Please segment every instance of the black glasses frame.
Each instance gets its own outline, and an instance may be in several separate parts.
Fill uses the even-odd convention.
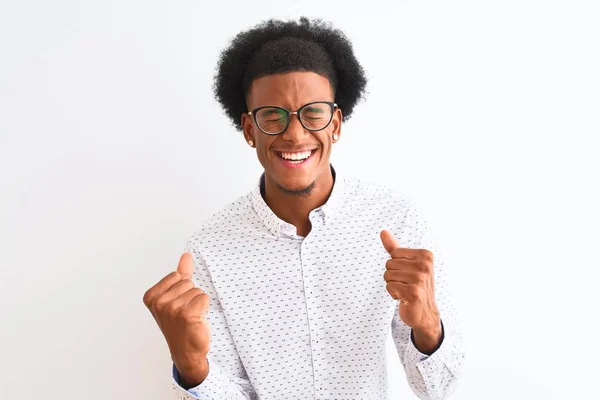
[[[294,114],[297,116],[300,123],[303,127],[305,129],[312,132],[320,131],[327,128],[330,125],[333,118],[334,112],[338,107],[336,103],[327,101],[316,101],[305,104],[295,111],[291,111],[283,107],[277,106],[262,106],[255,109],[247,113],[247,115],[252,116],[255,124],[259,129],[263,133],[270,136],[274,136],[282,134],[288,128],[291,121],[291,115]],[[261,110],[268,108],[275,108],[281,110],[285,112],[287,116],[287,122],[284,128],[280,132],[276,133],[269,133],[264,131],[260,126],[256,118],[256,114]],[[327,123],[323,128],[316,129],[312,129],[305,126],[300,115],[303,109],[314,104],[328,104],[331,109],[331,114],[330,119]]]

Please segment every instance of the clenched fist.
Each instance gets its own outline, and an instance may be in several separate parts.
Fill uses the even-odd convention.
[[[381,240],[384,247],[391,257],[386,263],[386,270],[384,274],[384,279],[387,283],[386,288],[389,293],[394,299],[399,300],[399,316],[404,323],[413,329],[415,337],[423,352],[436,347],[441,338],[441,325],[440,314],[435,301],[434,279],[433,268],[434,263],[433,254],[425,249],[415,249],[401,248],[392,233],[384,229],[381,233]]]
[[[211,333],[209,325],[205,317],[209,307],[209,296],[200,289],[195,287],[192,277],[194,267],[191,253],[184,253],[180,259],[177,270],[167,275],[144,294],[143,301],[154,317],[166,340],[174,363],[181,376],[182,384],[189,387],[197,386],[208,376],[208,364],[206,358],[209,349]]]

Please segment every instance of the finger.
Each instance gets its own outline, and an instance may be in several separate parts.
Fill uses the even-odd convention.
[[[205,295],[205,292],[198,288],[194,288],[182,294],[171,302],[168,306],[174,309],[179,309],[183,307],[191,307],[189,308],[199,307],[198,315],[203,316],[208,310],[208,308],[204,309],[204,305],[202,303],[194,304],[190,304],[194,299],[199,296]]]
[[[421,257],[420,256],[419,251],[414,249],[397,247],[398,248],[393,249],[390,254],[393,259],[399,259],[416,260]]]
[[[210,298],[208,294],[201,292],[187,304],[187,308],[188,307],[199,310],[199,314],[203,317],[208,313],[210,304]]]
[[[190,279],[182,279],[159,297],[155,303],[156,307],[160,307],[164,306],[168,304],[179,297],[183,294],[189,291],[195,287],[194,282]]]
[[[421,270],[421,261],[403,257],[393,257],[385,262],[385,269],[393,269],[409,271],[416,270]],[[395,254],[396,249],[391,253]]]
[[[387,252],[391,254],[393,250],[399,247],[400,247],[396,239],[391,232],[387,230],[383,230],[380,234],[380,238],[384,247],[385,248]]]
[[[154,302],[158,298],[164,293],[177,283],[181,281],[181,274],[174,271],[167,275],[145,293],[143,300],[147,307],[151,307]]]
[[[404,287],[408,286],[402,283],[394,282],[388,282],[386,285],[386,289],[392,298],[396,300],[401,300],[405,299],[404,291]]]
[[[192,278],[192,274],[194,270],[194,266],[192,254],[186,251],[181,257],[178,265],[177,270],[183,277],[190,279]]]
[[[420,284],[427,281],[427,275],[417,271],[399,270],[388,270],[384,272],[384,280],[387,282],[396,282],[401,283],[406,285],[411,284]]]
[[[387,282],[386,289],[391,296],[391,297],[404,303],[411,302],[415,299],[415,285],[411,284],[407,284],[396,282]]]
[[[391,258],[386,261],[385,266],[387,270],[395,270],[404,271],[408,273],[415,271],[421,271],[422,268],[420,260],[407,259],[403,258]]]
[[[410,277],[410,276],[406,274],[401,271],[389,270],[388,270],[384,272],[384,280],[387,282],[395,282],[407,284],[412,281],[415,280]]]

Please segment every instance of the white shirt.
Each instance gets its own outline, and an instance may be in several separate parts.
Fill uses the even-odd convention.
[[[334,187],[327,203],[310,213],[311,231],[306,237],[297,235],[296,227],[278,218],[264,202],[260,185],[207,220],[193,235],[186,249],[193,253],[195,265],[194,281],[212,298],[207,318],[210,323],[212,336],[208,360],[210,373],[203,383],[187,391],[178,385],[178,372],[174,369],[173,389],[176,399],[258,399],[263,400],[306,399],[387,399],[386,339],[390,329],[410,386],[420,399],[441,399],[451,393],[458,377],[463,356],[463,340],[445,278],[445,266],[425,220],[411,199],[385,187],[342,176],[336,170]],[[379,240],[381,229],[390,229],[402,247],[429,249],[434,255],[434,277],[436,302],[441,314],[444,336],[441,346],[430,356],[420,353],[410,338],[411,329],[399,319],[398,302],[388,294],[384,277],[385,263],[390,257]],[[399,370],[397,379],[404,378]]]

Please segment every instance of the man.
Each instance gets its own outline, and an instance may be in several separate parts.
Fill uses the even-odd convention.
[[[441,399],[451,394],[459,374],[463,353],[462,336],[444,279],[444,268],[426,223],[412,201],[390,189],[344,176],[329,164],[332,148],[341,137],[341,126],[365,91],[366,77],[343,33],[327,24],[302,18],[298,23],[270,20],[238,35],[221,55],[215,82],[215,96],[265,168],[255,190],[226,207],[203,224],[191,238],[177,268],[145,293],[143,302],[150,309],[166,339],[173,360],[174,390],[177,399],[388,399],[385,342],[390,329],[411,388],[421,399]]]

